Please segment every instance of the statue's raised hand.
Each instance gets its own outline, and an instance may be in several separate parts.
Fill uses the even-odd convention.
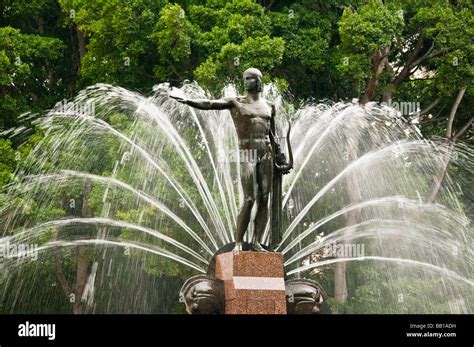
[[[172,95],[170,94],[169,96],[179,102],[182,103],[186,104],[187,103],[187,99],[177,96]]]

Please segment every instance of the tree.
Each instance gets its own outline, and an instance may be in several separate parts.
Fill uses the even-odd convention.
[[[449,95],[447,85],[460,89],[447,120],[446,137],[451,149],[433,181],[427,201],[433,201],[437,193],[449,162],[452,147],[457,139],[464,135],[472,123],[472,116],[466,119],[455,137],[453,133],[453,122],[466,88],[465,83],[472,78],[473,45],[469,43],[472,36],[472,5],[468,2],[461,2],[455,5],[443,0],[428,4],[423,1],[412,2],[398,1],[384,3],[377,0],[372,0],[356,8],[347,7],[339,21],[339,32],[341,40],[340,51],[348,53],[344,58],[347,64],[339,65],[339,72],[354,77],[358,86],[362,82],[364,91],[361,97],[361,103],[365,104],[377,97],[390,103],[395,95],[400,100],[419,100],[421,95],[429,95],[428,100],[429,106],[415,116],[434,110],[443,97],[434,99],[434,95]],[[338,274],[335,279],[336,293],[346,293],[345,264],[335,266]],[[349,153],[353,153],[358,144],[354,142],[352,148],[347,149]],[[337,295],[344,302],[347,297],[343,295]],[[348,220],[348,224],[356,222],[353,219]],[[351,185],[352,189],[357,191],[357,187]],[[409,117],[415,114],[404,114]]]
[[[0,75],[0,128],[5,129],[16,125],[18,116],[23,112],[30,111],[33,105],[33,111],[38,111],[50,106],[58,96],[60,88],[59,76],[56,75],[57,66],[61,63],[64,46],[60,40],[31,34],[23,34],[20,30],[9,27],[2,27],[0,31]]]
[[[155,82],[153,74],[153,68],[156,61],[156,49],[153,43],[149,38],[161,9],[167,1],[158,1],[150,0],[132,1],[125,4],[119,0],[108,1],[72,0],[59,0],[63,13],[67,15],[66,25],[78,32],[79,37],[85,37],[79,40],[79,50],[81,58],[80,83],[84,86],[99,82],[104,82],[148,90]]]
[[[181,81],[191,74],[192,65],[191,64],[191,37],[193,29],[192,25],[186,17],[185,12],[178,4],[167,4],[160,12],[159,18],[150,37],[156,42],[158,56],[160,60],[154,71],[156,76],[161,80],[174,80]]]

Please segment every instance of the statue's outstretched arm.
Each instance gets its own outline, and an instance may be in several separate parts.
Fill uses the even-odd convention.
[[[179,97],[170,95],[170,97],[178,101],[179,102],[184,103],[192,107],[203,110],[218,110],[229,109],[234,106],[234,98],[225,98],[216,100],[198,99],[186,99]]]

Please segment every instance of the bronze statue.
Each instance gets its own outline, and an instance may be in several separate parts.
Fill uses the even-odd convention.
[[[290,171],[293,165],[293,157],[289,139],[291,128],[290,123],[286,137],[289,156],[288,163],[275,135],[275,104],[259,96],[262,89],[262,73],[257,69],[251,68],[244,71],[243,78],[247,95],[213,100],[192,100],[169,95],[180,102],[202,110],[229,110],[238,136],[239,153],[246,153],[245,157],[253,160],[244,160],[240,158],[241,181],[244,193],[244,203],[238,215],[235,245],[233,241],[221,247],[214,255],[209,264],[207,274],[191,277],[183,286],[180,293],[181,301],[185,303],[187,312],[191,314],[218,314],[226,312],[228,290],[224,282],[216,278],[216,260],[219,255],[233,251],[266,251],[261,242],[269,217],[269,200],[271,195],[271,242],[267,249],[272,250],[280,243],[281,235],[282,193],[282,177]],[[322,302],[328,297],[324,290],[316,281],[302,279],[286,280],[287,313],[318,313]],[[252,206],[257,203],[254,233],[251,244],[243,241],[244,236],[250,222]]]
[[[280,190],[277,194],[280,204],[271,208],[275,214],[272,218],[272,236],[279,232],[281,202],[281,180],[274,181],[274,175],[287,173],[292,167],[292,157],[290,153],[290,163],[285,163],[285,157],[275,139],[275,104],[259,96],[262,89],[262,74],[257,68],[248,68],[243,75],[244,86],[247,92],[246,96],[229,97],[217,100],[193,99],[195,100],[185,99],[175,96],[170,96],[180,102],[202,110],[229,110],[238,135],[239,153],[256,153],[257,162],[245,161],[240,161],[241,181],[244,193],[244,203],[239,213],[237,223],[235,251],[242,251],[242,244],[244,236],[250,222],[252,206],[257,202],[257,211],[254,224],[255,228],[252,243],[252,248],[257,251],[266,251],[260,243],[265,230],[269,215],[269,198],[272,191],[280,185]],[[271,244],[276,244],[274,239]],[[273,223],[278,223],[277,227]]]

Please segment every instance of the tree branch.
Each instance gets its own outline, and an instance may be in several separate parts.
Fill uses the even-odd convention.
[[[389,48],[384,48],[372,54],[372,67],[371,76],[367,84],[365,92],[362,98],[362,104],[366,104],[367,102],[371,101],[375,93],[379,78],[381,73],[385,67],[385,61],[388,60],[388,54]]]
[[[421,34],[419,34],[419,36],[414,48],[414,49],[409,55],[407,59],[407,63],[405,65],[402,70],[394,80],[392,84],[396,87],[407,77],[411,68],[410,66],[415,59],[418,54],[421,50],[422,46],[423,38]]]
[[[453,141],[456,142],[469,128],[473,123],[474,121],[474,117],[470,117],[472,118],[466,123],[462,129],[457,132],[453,138]]]
[[[271,0],[270,2],[265,8],[264,12],[267,12],[271,10],[278,1],[279,0]]]
[[[452,135],[452,129],[453,123],[457,110],[459,106],[465,93],[466,87],[465,87],[460,90],[452,107],[449,115],[446,136],[448,140],[448,145],[446,153],[443,161],[436,174],[429,193],[426,200],[429,203],[433,202],[436,197],[438,193],[445,176],[451,157],[454,147],[455,141]]]
[[[415,61],[411,64],[410,69],[424,62],[429,59],[439,56],[443,55],[453,50],[450,48],[444,48],[442,49],[429,54],[426,54]]]
[[[445,176],[451,157],[454,145],[454,142],[449,141],[448,144],[447,149],[441,164],[435,176],[426,200],[425,199],[426,203],[432,203],[435,199],[438,193]]]
[[[432,102],[424,109],[418,112],[410,114],[411,115],[413,115],[417,113],[420,115],[422,115],[428,112],[433,108],[441,101],[442,97],[438,97]]]
[[[459,91],[459,92],[453,105],[449,116],[448,121],[446,136],[450,141],[453,140],[453,130],[452,132],[454,118],[456,114],[458,108],[461,102],[463,97],[466,90],[466,86]]]

